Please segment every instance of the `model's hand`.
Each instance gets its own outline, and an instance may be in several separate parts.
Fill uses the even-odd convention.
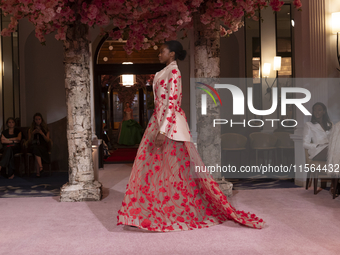
[[[44,134],[42,130],[41,129],[37,132],[40,134],[43,136],[44,136]]]
[[[166,136],[160,133],[158,133],[156,137],[155,144],[157,148],[160,148],[163,144],[165,140],[165,138]]]

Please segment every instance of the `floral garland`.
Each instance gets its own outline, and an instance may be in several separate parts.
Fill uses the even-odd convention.
[[[10,25],[2,30],[1,35],[8,36],[14,31],[19,19],[26,18],[34,24],[37,38],[43,43],[45,42],[44,35],[57,31],[55,38],[59,40],[65,40],[68,27],[78,22],[92,26],[97,25],[113,39],[127,40],[124,48],[129,55],[133,49],[138,50],[145,49],[167,40],[176,39],[176,31],[185,30],[193,26],[192,16],[199,10],[201,22],[213,28],[218,19],[229,29],[225,30],[221,25],[220,30],[221,37],[235,32],[244,25],[242,17],[257,19],[255,12],[269,6],[275,11],[279,11],[284,2],[279,0],[161,0],[57,0],[0,0],[0,7],[4,15],[12,15]],[[105,31],[104,27],[108,26],[111,22],[116,30]],[[298,8],[302,7],[301,0],[294,0],[293,4]]]

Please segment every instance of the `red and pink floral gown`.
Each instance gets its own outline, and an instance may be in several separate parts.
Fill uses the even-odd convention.
[[[208,172],[194,172],[195,166],[200,166],[200,170],[204,165],[194,145],[190,140],[191,136],[184,112],[180,107],[182,98],[181,75],[175,60],[155,75],[153,86],[153,90],[155,98],[155,109],[141,142],[135,159],[122,206],[118,213],[118,225],[122,224],[136,226],[142,229],[153,231],[176,231],[203,228],[218,224],[230,219],[250,227],[263,228],[264,221],[252,214],[239,211],[232,207],[216,182]],[[166,140],[160,149],[155,146],[155,139],[160,130],[166,133]]]

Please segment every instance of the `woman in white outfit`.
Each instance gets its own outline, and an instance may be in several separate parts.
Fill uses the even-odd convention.
[[[322,103],[318,102],[313,105],[313,110],[311,122],[305,123],[304,132],[304,148],[308,150],[309,158],[318,161],[327,161],[327,157],[330,150],[334,151],[334,138],[332,138],[333,129],[334,129],[333,125],[329,118],[326,106]],[[333,182],[332,184],[330,192],[333,193]],[[331,162],[335,158],[331,157]],[[327,162],[328,167],[330,162]]]
[[[333,125],[329,118],[326,106],[322,103],[318,102],[313,105],[313,109],[312,118],[310,122],[305,123],[303,135],[303,144],[305,149],[308,149],[309,158],[314,160],[321,161],[326,161],[327,159],[328,148],[331,131]]]

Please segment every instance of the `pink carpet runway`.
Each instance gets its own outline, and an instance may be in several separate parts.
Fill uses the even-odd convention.
[[[340,246],[340,197],[333,200],[328,192],[323,190],[315,196],[312,190],[306,190],[302,188],[239,190],[234,192],[234,196],[229,199],[232,205],[245,211],[250,211],[255,213],[266,221],[266,227],[260,230],[246,227],[229,220],[223,224],[204,229],[166,233],[149,232],[125,226],[117,226],[117,212],[121,205],[132,164],[117,164],[113,165],[105,165],[105,169],[100,171],[99,180],[103,185],[103,199],[99,202],[60,203],[57,197],[0,198],[0,254],[12,255],[30,255],[61,254],[65,255],[88,254],[98,255],[103,254],[183,254],[187,255],[194,254],[254,254],[338,254]]]

